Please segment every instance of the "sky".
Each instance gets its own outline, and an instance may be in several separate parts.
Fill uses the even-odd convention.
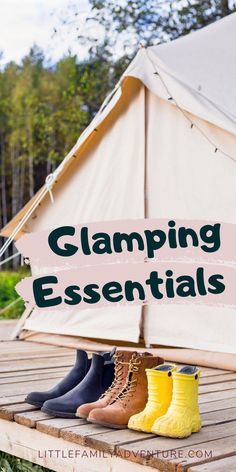
[[[69,49],[76,54],[82,59],[86,56],[86,50],[85,46],[79,45],[76,39],[76,27],[64,26],[63,27],[60,20],[66,17],[71,0],[0,0],[0,49],[3,53],[1,60],[1,66],[12,60],[19,62],[23,56],[27,54],[31,46],[35,43],[43,49],[49,62],[54,62],[65,54]],[[80,10],[78,20],[82,26],[88,6],[87,0],[75,0]],[[54,28],[61,32],[53,35]]]

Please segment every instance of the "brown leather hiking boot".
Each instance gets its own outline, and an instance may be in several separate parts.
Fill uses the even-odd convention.
[[[126,382],[129,366],[130,360],[134,354],[136,355],[138,354],[131,351],[120,350],[116,351],[115,358],[115,379],[111,385],[106,391],[97,401],[89,403],[85,403],[78,408],[76,412],[76,416],[82,418],[87,418],[89,414],[93,409],[98,408],[103,408],[113,402],[119,394],[123,388]]]
[[[145,369],[148,368],[152,368],[164,362],[162,358],[151,356],[149,353],[139,354],[134,353],[130,361],[127,380],[125,385],[116,399],[110,404],[104,408],[97,408],[91,411],[87,419],[88,421],[110,427],[120,429],[126,428],[130,417],[135,414],[141,412],[144,408],[146,404],[148,396],[147,385],[147,379]]]

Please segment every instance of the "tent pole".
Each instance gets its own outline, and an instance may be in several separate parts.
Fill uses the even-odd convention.
[[[146,219],[148,216],[148,209],[147,188],[147,89],[145,85],[144,87],[144,218]],[[141,318],[141,328],[140,326],[141,335],[143,336],[144,342],[146,348],[150,348],[151,346],[150,344],[146,342],[145,335],[145,318],[147,311],[147,305],[143,305],[142,307]],[[146,259],[144,262],[148,263],[147,262]]]

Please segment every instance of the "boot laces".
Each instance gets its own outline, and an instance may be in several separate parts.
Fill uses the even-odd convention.
[[[130,359],[132,360],[129,363],[129,367],[127,379],[126,383],[123,389],[120,394],[116,397],[115,401],[122,401],[126,400],[131,397],[134,392],[136,388],[137,380],[137,378],[131,378],[133,377],[132,373],[137,373],[139,370],[139,365],[141,364],[141,360]]]
[[[115,378],[110,386],[100,397],[100,399],[104,398],[105,396],[113,390],[117,390],[122,384],[123,376],[123,366],[125,365],[129,365],[129,362],[127,362],[120,360],[120,357],[122,357],[122,353],[118,353],[114,355],[115,359]],[[115,396],[115,391],[114,394]]]

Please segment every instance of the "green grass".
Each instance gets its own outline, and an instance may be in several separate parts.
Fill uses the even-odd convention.
[[[4,452],[0,452],[0,472],[51,472],[51,470],[49,469],[44,468],[34,464],[28,461],[23,460],[5,453]]]
[[[23,278],[30,274],[23,268],[16,272],[10,271],[4,271],[0,272],[0,311],[9,304],[18,298],[19,296],[15,289],[15,285]],[[0,319],[12,319],[19,318],[24,310],[24,304],[22,299],[20,301],[3,313],[0,313]]]

